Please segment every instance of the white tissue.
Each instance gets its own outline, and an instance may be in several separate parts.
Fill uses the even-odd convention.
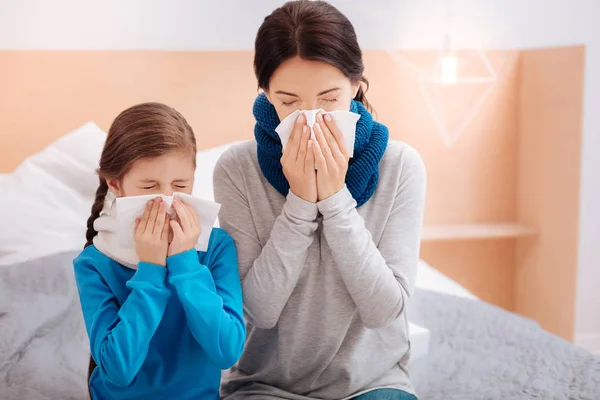
[[[210,235],[218,215],[220,208],[219,204],[183,193],[177,192],[172,195],[174,196],[154,195],[120,197],[116,199],[115,210],[116,221],[117,223],[116,230],[117,240],[120,248],[135,248],[134,230],[136,218],[141,217],[149,200],[159,197],[164,201],[168,208],[167,212],[171,218],[176,218],[176,213],[174,207],[172,207],[173,198],[177,197],[185,203],[191,206],[195,211],[199,218],[202,230],[195,249],[199,251],[207,251]]]
[[[321,109],[314,110],[297,110],[285,118],[275,129],[279,136],[284,149],[290,137],[297,118],[302,112],[306,118],[306,124],[311,128],[311,138],[315,141],[313,126],[316,121],[316,117],[317,113],[322,112],[331,116],[341,131],[350,157],[353,157],[355,139],[356,127],[357,122],[360,118],[360,114],[339,110],[330,112],[326,112]]]

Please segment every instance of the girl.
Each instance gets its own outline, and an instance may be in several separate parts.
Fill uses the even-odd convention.
[[[100,184],[88,223],[87,242],[84,250],[74,261],[75,274],[91,350],[89,384],[90,396],[95,399],[218,399],[221,370],[229,368],[240,357],[245,337],[245,327],[242,315],[241,287],[237,267],[237,254],[232,240],[223,230],[213,229],[207,252],[195,252],[194,247],[201,232],[198,219],[193,209],[176,198],[173,202],[178,221],[169,219],[166,207],[159,197],[149,202],[135,229],[135,250],[132,257],[123,256],[123,252],[111,245],[115,222],[113,205],[116,197],[154,194],[171,196],[174,191],[192,194],[196,148],[194,133],[181,114],[167,106],[155,103],[145,103],[129,108],[119,115],[110,128],[100,161],[99,174]]]
[[[222,204],[219,222],[233,237],[237,245],[248,326],[248,337],[244,354],[222,386],[224,399],[416,399],[407,368],[410,352],[406,310],[416,273],[425,195],[425,170],[419,155],[406,144],[388,141],[388,128],[373,120],[365,97],[362,56],[353,27],[343,14],[325,1],[289,1],[266,17],[256,36],[254,67],[259,86],[264,92],[254,101],[255,141],[235,146],[221,157],[214,174],[216,200]],[[280,121],[294,111],[320,108],[327,111],[342,110],[359,113],[353,159],[349,159],[342,133],[328,115],[320,115],[314,127],[314,141],[302,114],[297,118],[291,138],[284,150],[275,129]]]

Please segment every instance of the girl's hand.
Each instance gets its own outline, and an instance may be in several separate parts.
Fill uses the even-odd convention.
[[[344,188],[349,159],[348,153],[342,133],[333,120],[330,115],[326,114],[325,119],[320,112],[317,116],[317,121],[313,127],[317,141],[313,146],[315,162],[317,170],[317,184],[318,200],[322,201],[332,196]]]
[[[289,183],[291,191],[297,196],[309,202],[315,203],[317,200],[317,189],[314,154],[311,147],[310,134],[310,130],[306,123],[306,118],[302,113],[297,119],[289,140],[284,150],[281,160],[284,174]]]
[[[162,266],[166,266],[166,260],[168,245],[169,222],[170,220],[166,212],[166,206],[160,197],[149,201],[141,218],[136,219],[136,225],[134,235],[136,246],[136,252],[140,261]]]
[[[191,250],[195,247],[201,233],[201,227],[199,219],[192,207],[184,203],[177,197],[173,199],[173,205],[179,219],[179,222],[171,220],[170,225],[173,232],[173,238],[168,249],[168,256],[174,255]]]

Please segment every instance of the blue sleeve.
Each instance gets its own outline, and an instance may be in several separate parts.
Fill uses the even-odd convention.
[[[219,245],[210,267],[200,264],[197,252],[192,250],[172,256],[167,258],[169,281],[174,287],[184,309],[189,327],[193,336],[206,352],[212,361],[221,369],[227,369],[234,365],[241,355],[244,345],[246,331],[243,316],[243,306],[241,286],[237,264],[237,255],[233,241],[228,235],[226,240]]]
[[[165,287],[166,268],[151,264],[139,263],[137,272],[126,284],[131,291],[126,300],[120,307],[115,296],[100,274],[92,264],[92,259],[75,260],[75,276],[79,292],[83,315],[90,342],[91,355],[105,377],[116,386],[124,387],[129,386],[139,371],[146,358],[151,340],[161,320],[170,296],[170,291]]]

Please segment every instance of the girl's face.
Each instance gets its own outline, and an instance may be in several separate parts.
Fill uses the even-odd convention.
[[[119,197],[146,195],[163,195],[170,196],[175,192],[192,193],[195,169],[193,158],[187,153],[175,151],[158,157],[138,160],[134,162],[128,173],[121,180],[113,179],[106,180],[111,191]]]
[[[351,100],[355,97],[359,87],[359,83],[354,84],[337,68],[324,62],[304,60],[299,57],[295,57],[285,61],[274,72],[269,83],[269,91],[265,93],[270,102],[275,108],[280,120],[282,120],[296,110],[308,110],[321,108],[326,111],[341,110],[349,111]]]

